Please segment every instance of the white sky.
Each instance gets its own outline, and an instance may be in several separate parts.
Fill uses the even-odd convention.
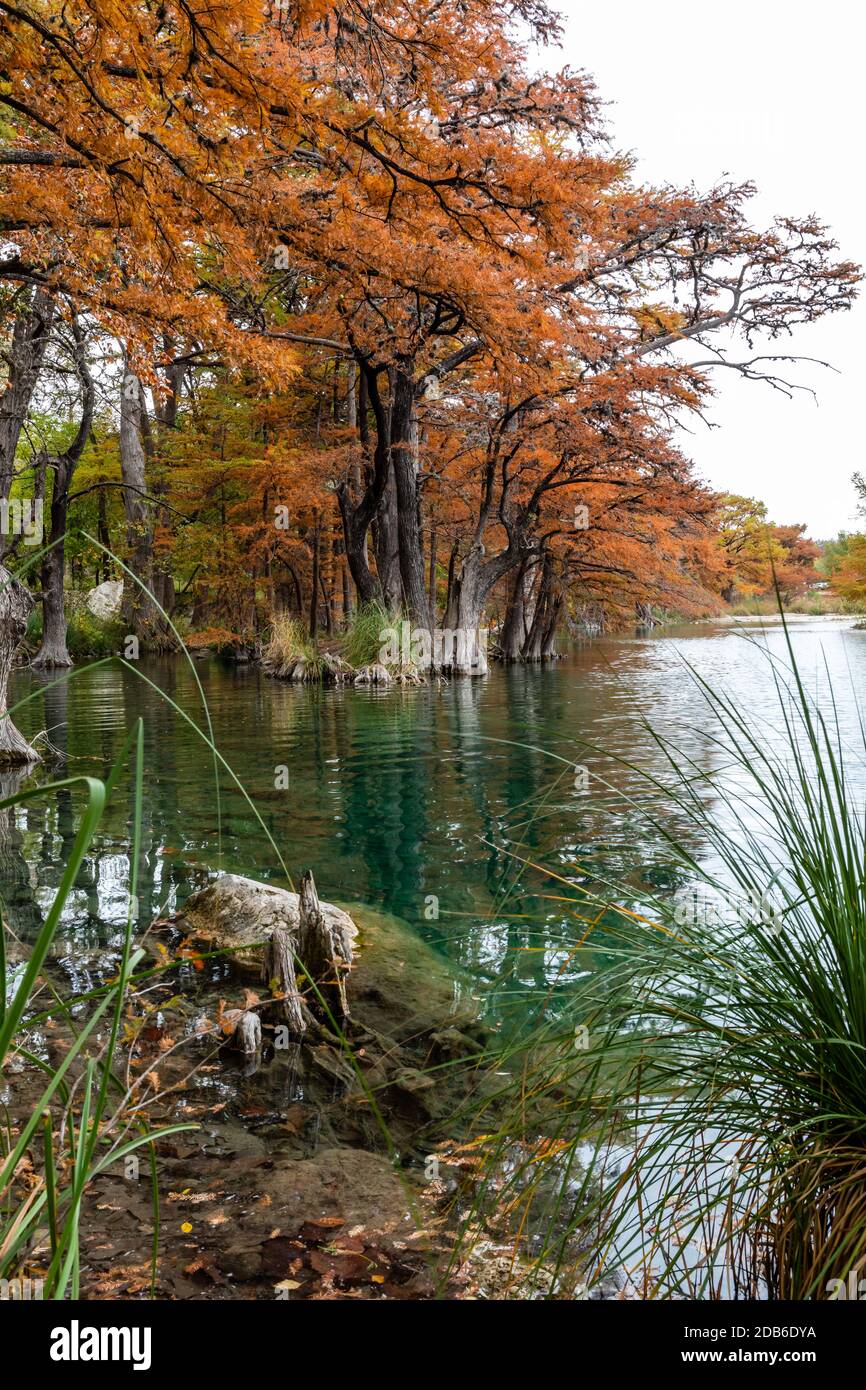
[[[561,62],[549,51],[545,65],[586,69],[596,80],[601,97],[609,103],[608,114],[614,146],[638,154],[638,178],[707,188],[725,174],[758,184],[752,218],[768,223],[774,214],[816,212],[839,240],[841,257],[866,263],[863,179],[864,8],[842,0],[825,0],[818,8],[798,0],[729,0],[719,8],[673,0],[658,4],[629,0],[601,7],[579,0],[552,0],[566,24]],[[685,444],[704,477],[715,487],[762,498],[776,523],[805,522],[812,537],[824,540],[841,529],[866,526],[856,515],[850,473],[864,467],[862,405],[866,368],[866,290],[854,310],[803,328],[788,343],[790,350],[831,362],[840,376],[816,365],[800,366],[798,378],[817,390],[818,404],[805,392],[789,400],[762,383],[743,382],[732,372],[716,372],[717,397],[710,416],[720,428],[709,430],[698,420]]]

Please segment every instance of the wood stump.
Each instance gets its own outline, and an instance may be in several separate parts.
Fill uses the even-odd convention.
[[[280,995],[279,1012],[293,1037],[302,1038],[312,1017],[298,989],[296,975],[295,938],[287,928],[276,928],[267,944],[263,970],[263,979],[275,995]]]
[[[295,1037],[301,1038],[312,1020],[314,1010],[322,1012],[341,1027],[350,1017],[346,991],[346,978],[352,962],[352,938],[339,921],[323,912],[312,873],[309,869],[302,876],[299,887],[299,925],[296,933],[285,927],[275,928],[267,945],[263,976],[274,992],[279,994],[282,1017]],[[298,985],[299,972],[314,987],[305,998]]]
[[[210,949],[224,949],[237,972],[265,981],[275,997],[267,1010],[286,1024],[291,1035],[299,1040],[312,1028],[339,1030],[350,1017],[345,984],[353,960],[353,942],[358,930],[345,911],[319,899],[311,871],[303,875],[297,893],[232,874],[223,875],[188,900],[178,920],[186,931],[207,943]]]
[[[352,939],[337,921],[327,918],[321,908],[312,872],[308,870],[302,876],[299,887],[300,911],[300,926],[298,936],[298,954],[302,967],[311,981],[315,982],[330,1012],[339,1025],[350,1017],[346,991],[346,977],[352,962]]]

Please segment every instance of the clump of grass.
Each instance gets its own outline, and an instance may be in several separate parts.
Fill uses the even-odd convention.
[[[397,620],[391,615],[385,605],[376,600],[359,606],[354,615],[345,635],[344,650],[345,658],[352,667],[357,668],[363,667],[379,661],[383,640],[381,635],[384,629],[395,626]]]
[[[589,1286],[613,1271],[625,1271],[641,1296],[813,1298],[830,1296],[834,1281],[866,1268],[866,824],[862,798],[866,732],[849,748],[835,720],[807,696],[789,647],[790,666],[773,665],[779,715],[773,734],[758,733],[734,703],[693,674],[705,698],[718,771],[707,773],[657,736],[671,773],[664,780],[648,779],[643,812],[665,841],[681,888],[673,897],[598,883],[582,891],[569,887],[580,936],[571,964],[585,964],[583,983],[531,1039],[517,1041],[498,1064],[512,1073],[510,1117],[487,1133],[489,1172],[521,1146],[532,1158],[514,1164],[497,1200],[522,1230],[522,1211],[542,1180],[558,1189],[534,1248],[540,1265],[562,1272],[577,1259]],[[545,1157],[537,1154],[537,1134],[545,1135]]]
[[[322,658],[300,621],[282,613],[274,618],[269,639],[264,651],[264,658],[278,676],[290,676],[302,661],[310,678],[316,678],[321,672]]]

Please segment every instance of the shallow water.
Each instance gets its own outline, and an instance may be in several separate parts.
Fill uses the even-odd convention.
[[[637,878],[665,887],[667,868],[665,844],[632,800],[646,793],[640,772],[663,776],[665,761],[645,721],[704,771],[718,770],[721,757],[695,673],[730,697],[766,735],[779,733],[778,706],[768,654],[784,659],[786,638],[779,623],[699,626],[589,641],[547,668],[497,668],[487,679],[380,689],[293,687],[248,668],[176,659],[140,664],[140,674],[160,687],[167,700],[134,674],[107,665],[51,687],[27,670],[15,674],[12,697],[35,696],[15,717],[28,734],[43,729],[66,755],[68,773],[104,774],[136,716],[146,721],[146,783],[140,920],[167,913],[217,867],[279,881],[283,876],[272,845],[224,771],[217,799],[211,753],[168,701],[204,726],[204,710],[195,677],[201,681],[218,747],[251,796],[291,874],[312,866],[322,897],[363,901],[403,918],[453,960],[494,982],[514,1001],[530,1001],[567,982],[576,923],[567,906],[568,886],[594,875]],[[130,792],[117,795],[67,905],[58,950],[76,985],[84,985],[117,945],[128,910]],[[2,845],[2,889],[10,924],[25,939],[33,935],[50,902],[77,823],[78,797],[62,791],[40,805],[14,811]],[[826,710],[834,699],[843,738],[863,754],[856,694],[866,683],[866,633],[853,630],[853,619],[792,619],[790,629],[800,674]]]

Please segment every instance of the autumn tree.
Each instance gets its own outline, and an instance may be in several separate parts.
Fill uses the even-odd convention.
[[[544,654],[570,585],[608,576],[619,592],[638,594],[641,563],[671,593],[707,508],[672,440],[681,419],[710,405],[712,374],[721,369],[784,387],[786,354],[774,346],[796,326],[850,306],[859,277],[816,218],[781,218],[765,229],[748,221],[751,186],[723,182],[707,193],[640,187],[627,160],[607,144],[593,85],[583,73],[538,74],[529,62],[529,40],[555,41],[558,26],[540,0],[423,0],[419,3],[301,0],[291,7],[133,4],[121,14],[106,0],[15,6],[1,2],[4,130],[0,285],[21,298],[22,323],[44,298],[72,303],[122,346],[126,379],[142,389],[118,401],[128,552],[145,585],[157,584],[157,536],[184,545],[169,480],[150,486],[172,448],[158,418],[166,400],[212,372],[272,395],[299,389],[300,378],[331,383],[333,408],[311,441],[308,421],[293,420],[281,450],[268,446],[274,486],[253,485],[260,504],[280,505],[277,484],[308,489],[310,508],[296,508],[292,544],[309,549],[311,626],[318,626],[322,545],[332,554],[333,498],[339,505],[343,552],[359,597],[403,604],[416,625],[430,626],[437,594],[433,510],[449,533],[448,621],[475,632],[495,591],[534,607],[520,647]],[[282,539],[254,533],[259,548],[292,564]],[[586,507],[589,525],[569,528],[567,517]]]

